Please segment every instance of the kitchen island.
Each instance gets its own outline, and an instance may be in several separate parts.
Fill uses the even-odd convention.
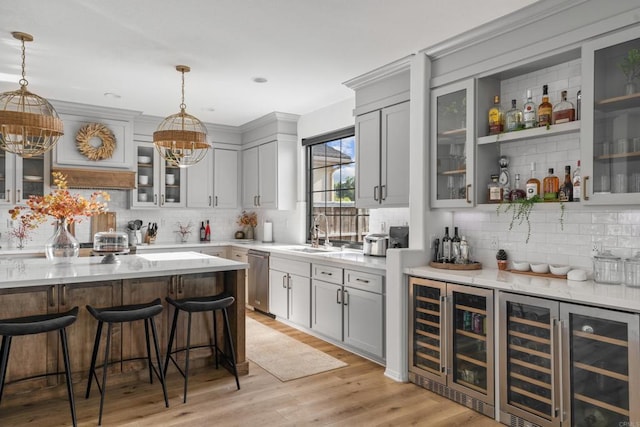
[[[162,354],[166,352],[172,309],[166,304],[165,297],[169,296],[175,299],[217,294],[224,292],[235,297],[236,301],[228,311],[239,374],[244,375],[249,372],[245,351],[244,277],[248,264],[192,252],[168,252],[148,254],[120,256],[116,264],[102,264],[102,257],[76,258],[69,264],[54,265],[44,258],[0,258],[0,319],[66,311],[75,306],[80,308],[77,322],[67,328],[74,382],[83,380],[88,373],[97,322],[86,311],[85,306],[104,307],[148,302],[160,297],[165,309],[156,319]],[[15,338],[7,374],[7,394],[56,384],[59,378],[54,376],[25,379],[64,370],[55,333]],[[118,325],[113,328],[110,373],[146,370],[144,361],[119,362],[128,359],[145,358],[144,323]],[[208,344],[213,335],[211,313],[197,313],[201,315],[193,318],[192,345]],[[211,350],[204,352],[191,352],[196,366],[211,362]],[[186,337],[186,320],[178,326],[177,345],[184,344]],[[219,330],[218,339],[222,349],[224,336]]]

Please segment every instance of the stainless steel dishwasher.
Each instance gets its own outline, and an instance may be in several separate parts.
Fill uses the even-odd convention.
[[[248,273],[248,304],[257,310],[269,314],[269,253],[255,250],[248,250],[248,257],[249,268]]]

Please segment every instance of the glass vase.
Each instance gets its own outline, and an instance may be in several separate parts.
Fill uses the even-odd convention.
[[[46,258],[55,264],[62,264],[69,263],[79,255],[79,243],[73,235],[69,232],[66,218],[62,219],[58,219],[55,232],[45,245]]]
[[[245,239],[253,240],[254,238],[254,228],[250,226],[246,226],[244,230],[244,233]]]

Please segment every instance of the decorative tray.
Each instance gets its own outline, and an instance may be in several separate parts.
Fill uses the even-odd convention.
[[[537,273],[530,270],[528,271],[523,271],[512,269],[510,269],[506,271],[508,271],[512,273],[528,275],[542,277],[554,278],[563,279],[567,279],[567,275],[566,274],[562,275],[558,275],[550,273]]]
[[[434,268],[442,269],[457,270],[477,270],[482,269],[482,264],[479,262],[474,262],[467,264],[459,264],[445,263],[430,261],[429,265]]]

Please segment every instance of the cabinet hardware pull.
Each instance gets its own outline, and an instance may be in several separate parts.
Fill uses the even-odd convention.
[[[218,206],[218,197],[216,194],[215,199],[215,206]]]
[[[157,205],[157,193],[155,193],[154,196],[154,205]]]
[[[170,285],[171,287],[170,292],[175,295],[177,290],[177,287],[176,282],[177,276],[172,276],[170,281]]]
[[[387,196],[386,185],[382,185],[381,188],[381,198],[380,196],[381,201],[386,199]]]
[[[466,192],[465,194],[466,202],[470,204],[472,203],[470,199],[470,192],[471,184],[468,184],[466,187]]]
[[[336,294],[336,303],[338,304],[342,304],[341,298],[340,297],[341,293],[341,289],[338,288]]]
[[[18,189],[16,191],[16,203],[20,202],[21,200],[21,191],[22,190]]]
[[[346,306],[348,305],[349,301],[349,294],[347,290],[346,289],[342,292],[344,293],[344,298],[343,305]]]
[[[558,346],[558,351],[562,353],[563,345],[563,327],[564,321],[559,319],[557,323],[558,335],[558,340],[557,338]],[[563,361],[559,360],[558,374],[560,379],[560,391],[562,391],[564,386],[563,383]],[[564,422],[565,418],[564,401],[562,397],[562,393],[560,393],[560,421]]]
[[[373,196],[375,201],[376,201],[380,200],[378,198],[378,186],[375,186],[374,189],[374,196]]]
[[[66,285],[62,285],[61,300],[61,305],[65,306],[66,304]]]
[[[551,345],[550,349],[551,357],[550,361],[551,381],[552,385],[556,383],[554,375],[557,375],[556,365],[556,358],[558,353],[558,349],[556,345],[556,341],[557,339],[556,335],[557,327],[557,319],[553,317],[551,318],[550,339]],[[553,388],[551,390],[552,409],[554,412],[554,418],[558,418],[560,410],[557,404],[557,398],[558,392]],[[560,399],[562,394],[562,390],[560,390]]]
[[[369,283],[369,280],[358,278],[354,279],[359,282],[365,283]]]
[[[164,206],[165,202],[165,196],[163,193],[161,196],[161,206]]]
[[[253,200],[253,205],[256,206],[257,206],[257,197],[255,194]]]
[[[179,276],[178,281],[179,279],[179,293],[183,293],[184,291],[184,278],[183,276]]]
[[[289,274],[287,274],[287,289],[291,289],[291,275]]]
[[[286,289],[287,288],[285,280],[286,280],[287,276],[285,275],[283,275],[282,280],[282,287]]]
[[[330,272],[321,271],[320,274],[332,276],[332,273]]]
[[[440,337],[441,347],[441,351],[440,355],[441,359],[441,372],[447,375],[447,359],[442,358],[442,354],[448,354],[447,339],[447,333],[442,326],[447,324],[446,323],[448,319],[446,315],[447,311],[447,297],[443,295],[440,298],[440,305],[441,309],[440,318],[440,331],[441,339]]]
[[[257,206],[261,206],[261,202],[260,200],[261,196],[259,194],[257,197]]]
[[[213,196],[209,195],[209,201],[208,206],[212,206],[212,197]]]
[[[6,191],[6,202],[9,203],[11,202],[10,197],[11,191],[12,190],[8,189]]]
[[[50,286],[49,291],[49,305],[50,307],[54,307],[55,305],[55,286]]]
[[[582,191],[583,193],[583,200],[589,200],[588,192],[587,191],[587,183],[589,179],[589,176],[584,176],[583,179]]]

